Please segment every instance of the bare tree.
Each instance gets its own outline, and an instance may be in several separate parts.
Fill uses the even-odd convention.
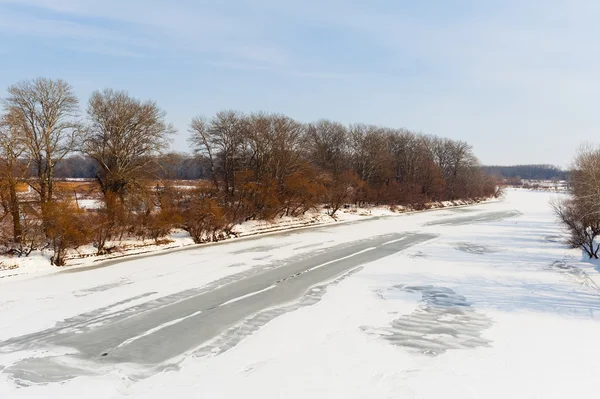
[[[138,183],[139,179],[147,176],[158,154],[168,146],[170,135],[175,132],[173,126],[165,122],[165,112],[153,101],[141,101],[130,96],[127,92],[106,89],[101,92],[94,92],[89,100],[88,113],[90,124],[86,130],[83,145],[83,152],[96,161],[99,167],[97,179],[105,196],[114,196],[122,201],[130,189]]]
[[[2,200],[2,205],[6,213],[12,218],[13,236],[13,242],[19,246],[22,242],[23,230],[21,220],[21,202],[18,193],[18,184],[23,181],[28,169],[28,165],[22,157],[26,149],[23,138],[18,132],[14,125],[10,123],[6,115],[0,119],[0,196]]]
[[[206,156],[209,160],[212,177],[216,188],[220,188],[219,180],[223,181],[223,189],[228,197],[234,197],[236,186],[236,172],[239,171],[241,155],[243,151],[243,145],[247,127],[247,118],[241,113],[234,111],[222,111],[209,121],[199,118],[193,118],[190,128],[190,143],[194,146],[194,150],[198,153]]]
[[[391,183],[394,177],[394,161],[393,156],[388,138],[390,134],[394,134],[392,130],[375,126],[370,126],[360,124],[352,125],[349,130],[350,154],[353,167],[359,177],[371,187],[371,196],[363,199],[371,202],[380,203],[383,199],[384,192],[388,191]]]
[[[81,123],[77,120],[78,114],[78,100],[69,84],[63,80],[57,79],[38,78],[33,80],[20,82],[8,88],[8,96],[3,102],[10,124],[22,135],[34,168],[36,177],[31,183],[32,188],[39,193],[40,202],[44,204],[53,200],[54,182],[53,172],[56,164],[76,148],[81,130]]]
[[[244,146],[248,152],[245,162],[247,168],[253,170],[256,180],[275,179],[279,192],[283,188],[286,178],[296,172],[302,163],[301,152],[303,126],[292,119],[283,115],[258,113],[250,116]]]
[[[392,164],[391,154],[388,141],[385,134],[386,129],[375,126],[370,126],[359,124],[350,126],[349,132],[349,138],[351,157],[355,170],[360,178],[370,183],[378,184],[390,177]]]
[[[327,120],[322,120],[308,125],[306,133],[307,147],[309,156],[313,164],[323,170],[331,174],[335,178],[348,169],[348,153],[347,149],[348,141],[348,132],[345,126],[341,124]]]
[[[579,206],[587,212],[585,213],[600,215],[600,149],[589,144],[583,144],[579,149],[571,168],[570,180],[573,196]]]
[[[453,200],[463,196],[460,190],[465,190],[468,184],[467,180],[472,176],[472,168],[479,165],[477,158],[473,155],[471,146],[465,142],[453,140],[446,138],[432,137],[430,147],[433,160],[439,167],[446,184],[446,198]]]
[[[569,233],[569,238],[568,243],[574,248],[581,248],[590,258],[599,259],[600,244],[596,243],[596,239],[600,234],[600,215],[593,213],[589,213],[586,209],[582,208],[582,204],[578,204],[576,199],[554,199],[551,203],[552,208],[560,220],[566,227]]]
[[[208,162],[209,170],[210,175],[216,190],[220,191],[219,177],[217,174],[216,163],[217,163],[215,151],[216,151],[215,145],[209,132],[209,125],[206,119],[201,117],[194,117],[190,125],[189,131],[191,135],[189,141],[192,146],[195,153],[202,157],[206,158]]]
[[[554,211],[570,233],[569,244],[575,248],[581,248],[591,258],[599,259],[600,245],[596,243],[596,239],[600,234],[600,149],[589,144],[584,144],[579,149],[573,163],[570,175],[571,179],[572,195],[567,199],[556,199],[551,202]]]
[[[391,153],[393,160],[394,176],[397,183],[407,183],[414,179],[416,175],[416,171],[419,160],[425,153],[419,150],[421,146],[417,135],[408,131],[391,131],[388,137],[388,147]]]

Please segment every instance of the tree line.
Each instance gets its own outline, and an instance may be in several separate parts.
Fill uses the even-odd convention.
[[[556,166],[543,164],[538,164],[534,165],[494,166],[496,165],[482,166],[484,173],[493,176],[508,179],[548,180],[567,180],[567,172]]]
[[[161,166],[156,171],[157,177],[161,179],[184,180],[193,180],[206,179],[208,176],[205,169],[206,163],[204,159],[194,154],[175,152],[167,152],[169,153],[155,155],[156,160],[156,164]],[[57,162],[54,176],[60,179],[96,179],[97,167],[96,161],[82,154],[73,154],[58,162]]]
[[[188,126],[194,157],[167,153],[174,128],[166,119],[166,113],[153,101],[142,101],[123,91],[108,89],[92,93],[83,116],[71,85],[62,80],[39,78],[10,85],[2,102],[0,121],[0,197],[2,208],[1,242],[6,251],[25,256],[35,249],[51,248],[54,254],[51,261],[58,265],[64,264],[67,250],[91,243],[100,254],[112,251],[109,242],[127,237],[150,238],[160,241],[174,228],[186,229],[196,242],[219,239],[239,223],[248,220],[300,215],[324,205],[332,217],[346,204],[401,205],[422,208],[432,201],[485,198],[496,194],[495,180],[483,173],[470,145],[465,142],[377,126],[359,124],[347,125],[327,120],[304,124],[282,114],[223,111],[209,118],[195,117]],[[59,176],[78,173],[83,177],[93,174],[101,199],[101,206],[93,211],[80,209],[70,193],[56,189]],[[201,184],[186,188],[175,184],[172,179],[187,174],[193,178],[206,178]],[[34,198],[26,198],[18,188],[25,183],[35,193]]]

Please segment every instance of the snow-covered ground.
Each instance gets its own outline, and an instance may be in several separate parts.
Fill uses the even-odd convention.
[[[323,208],[309,212],[297,217],[283,216],[270,221],[258,220],[250,220],[233,227],[232,232],[228,240],[280,232],[286,230],[308,228],[318,226],[339,224],[372,218],[397,215],[403,213],[411,213],[413,209],[400,207],[391,208],[387,206],[372,206],[363,208],[351,207],[338,210],[334,217],[329,216],[327,209]],[[71,268],[86,267],[103,262],[130,256],[150,254],[181,249],[185,247],[197,246],[187,231],[176,229],[158,243],[151,239],[144,240],[133,237],[126,238],[121,241],[108,241],[104,246],[116,248],[112,253],[98,256],[97,249],[92,245],[86,245],[70,251],[67,257],[67,267]],[[51,265],[50,260],[52,253],[51,249],[33,251],[30,255],[21,257],[6,255],[0,255],[0,279],[13,279],[60,272],[60,268]],[[454,201],[433,202],[427,205],[430,210],[444,208],[459,207],[475,203],[472,201],[458,200]],[[100,201],[96,199],[79,199],[78,203],[80,207],[91,209],[100,207]],[[495,199],[489,199],[485,202],[495,201]]]
[[[0,398],[11,398],[220,398],[591,398],[600,395],[599,365],[600,353],[600,269],[582,259],[580,251],[567,249],[548,203],[552,193],[510,190],[505,201],[465,208],[383,218],[201,248],[140,259],[77,273],[58,273],[36,277],[0,280],[0,370]],[[110,306],[110,312],[212,284],[219,287],[292,258],[303,258],[335,246],[402,231],[438,234],[436,238],[364,265],[333,282],[324,282],[308,290],[309,301],[269,318],[258,328],[238,327],[243,339],[232,348],[219,348],[217,338],[211,351],[182,357],[176,366],[140,379],[134,375],[136,365],[118,364],[101,372],[52,383],[19,385],[7,371],[20,360],[71,352],[72,348],[32,347],[15,351],[1,342],[18,336],[38,332]]]
[[[564,193],[568,192],[569,188],[568,181],[564,180],[544,180],[526,179],[522,179],[520,182],[519,187],[528,189],[549,191],[560,192]]]

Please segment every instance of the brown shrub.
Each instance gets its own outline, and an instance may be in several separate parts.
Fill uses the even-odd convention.
[[[228,229],[228,225],[226,216],[225,209],[219,205],[216,199],[211,197],[204,191],[199,191],[193,198],[188,201],[187,206],[182,213],[183,219],[182,228],[190,234],[195,243],[200,243],[212,241],[217,241],[222,233]]]
[[[65,263],[65,256],[68,249],[74,249],[91,242],[91,231],[89,228],[89,222],[86,217],[85,212],[79,209],[69,200],[65,200],[43,204],[44,224],[46,235],[50,242],[54,253],[51,259],[51,264],[62,267]]]
[[[180,212],[174,208],[161,208],[158,212],[154,212],[146,216],[145,221],[145,227],[147,236],[152,239],[158,244],[160,238],[164,237],[170,233],[173,228],[179,225],[183,222],[183,218]]]

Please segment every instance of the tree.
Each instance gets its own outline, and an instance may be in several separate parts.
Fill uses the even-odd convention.
[[[40,203],[44,204],[53,200],[54,184],[54,169],[56,164],[77,147],[81,131],[81,123],[77,120],[78,114],[78,100],[69,84],[63,80],[57,79],[38,78],[33,80],[20,82],[8,88],[8,97],[2,102],[12,128],[17,130],[27,148],[36,177],[31,183],[32,188],[39,194]]]
[[[472,169],[479,166],[479,162],[472,152],[472,147],[465,142],[452,140],[446,138],[432,137],[431,142],[431,150],[434,162],[437,164],[441,171],[443,179],[445,180],[446,198],[452,200],[463,197],[463,191],[468,190],[469,183],[468,179],[472,176],[473,171]],[[476,173],[482,173],[479,169]]]
[[[158,157],[157,162],[160,166],[158,173],[160,179],[189,180],[194,180],[205,179],[207,176],[205,169],[206,163],[206,158],[183,153],[169,152]]]
[[[596,243],[596,239],[600,233],[600,149],[589,144],[584,144],[579,149],[574,159],[570,176],[572,190],[570,199],[554,200],[551,204],[556,214],[570,233],[569,244],[575,248],[582,248],[590,258],[598,259],[599,255],[600,245]]]
[[[569,233],[569,238],[568,243],[574,248],[580,248],[587,254],[590,259],[599,259],[600,244],[596,243],[596,239],[600,234],[600,215],[588,212],[576,199],[555,199],[551,204],[552,208],[559,219],[566,227]]]
[[[497,166],[493,165],[489,166],[483,166],[482,169],[486,174],[508,179],[514,179],[518,181],[522,179],[545,180],[566,180],[568,177],[568,173],[555,165],[526,165],[504,166]]]
[[[316,209],[320,201],[325,198],[326,190],[323,180],[319,175],[317,170],[307,163],[303,163],[296,172],[286,177],[282,194],[283,215],[288,216],[299,216],[311,209]]]
[[[573,198],[577,205],[588,214],[593,214],[600,215],[600,148],[596,148],[589,144],[584,144],[579,149],[572,166],[570,176],[570,181],[572,190]]]
[[[421,206],[424,202],[433,201],[438,201],[442,199],[445,188],[445,182],[441,168],[435,163],[429,159],[423,159],[418,170],[419,175],[417,180],[420,184],[420,193],[421,197],[419,202]]]
[[[18,193],[18,184],[22,182],[28,169],[28,165],[22,158],[26,148],[22,136],[19,134],[15,125],[10,123],[8,116],[4,116],[0,121],[0,196],[4,210],[10,217],[12,221],[12,234],[13,242],[18,245],[22,244],[23,230],[21,219],[21,202]]]
[[[264,180],[275,180],[278,192],[282,192],[286,178],[297,172],[302,165],[301,152],[302,141],[304,130],[302,125],[290,118],[283,115],[258,113],[250,115],[246,131],[244,147],[247,153],[244,162],[245,167],[252,170],[257,182]]]
[[[54,174],[55,177],[61,179],[67,178],[88,179],[93,179],[96,175],[96,162],[92,159],[86,156],[78,155],[73,155],[65,158],[59,162],[57,162]]]
[[[330,178],[325,180],[327,204],[328,206],[328,212],[330,216],[334,217],[336,212],[344,205],[352,202],[352,196],[360,185],[361,181],[357,174],[353,171],[346,171],[338,176],[337,178]]]
[[[385,192],[389,186],[393,177],[393,156],[391,152],[388,137],[386,133],[389,129],[382,128],[375,126],[359,125],[350,126],[350,155],[354,169],[358,175],[360,179],[367,183],[370,187],[371,198],[363,198],[376,204],[380,203]]]
[[[223,189],[227,197],[235,196],[236,182],[235,176],[239,169],[245,135],[247,130],[247,118],[241,113],[234,111],[224,111],[218,113],[209,121],[199,117],[193,119],[189,129],[191,134],[190,141],[195,152],[208,158],[210,165],[210,172],[216,189],[220,190],[220,181],[223,181]]]
[[[270,218],[290,212],[286,196],[290,194],[288,180],[294,178],[303,165],[301,150],[302,142],[303,126],[290,118],[282,115],[258,113],[249,116],[242,146],[244,150],[240,160],[240,164],[244,171],[237,174],[244,180],[244,186],[238,193],[238,200],[247,204],[247,211],[248,217]],[[291,184],[300,182],[297,180]]]
[[[325,120],[322,120],[308,125],[306,133],[307,149],[309,158],[314,165],[324,171],[331,173],[334,179],[348,170],[348,154],[347,150],[348,140],[348,131],[342,124]]]
[[[174,128],[169,124],[165,122],[165,113],[154,101],[141,101],[130,96],[127,92],[107,89],[101,92],[97,91],[93,93],[89,101],[88,112],[90,124],[86,130],[83,145],[83,151],[98,163],[97,179],[105,197],[113,196],[123,202],[127,193],[134,188],[143,177],[148,177],[156,158],[168,145],[170,135],[174,133]]]
[[[432,159],[431,150],[431,138],[405,130],[393,130],[388,133],[388,146],[390,150],[392,158],[392,166],[394,179],[397,184],[395,188],[396,194],[395,202],[401,204],[417,206],[422,206],[425,201],[429,200],[428,197],[434,187],[436,194],[439,187],[439,168],[436,167]]]

